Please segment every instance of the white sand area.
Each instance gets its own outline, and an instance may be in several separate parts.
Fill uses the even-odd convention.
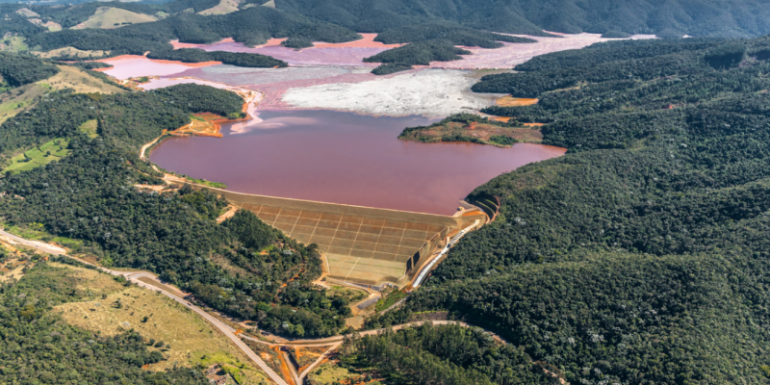
[[[288,89],[282,97],[282,101],[295,108],[320,109],[329,109],[367,114],[378,116],[392,116],[423,115],[431,117],[444,117],[455,113],[476,111],[491,104],[494,97],[488,94],[473,94],[469,89],[478,80],[472,77],[473,73],[468,71],[437,69],[423,69],[403,74],[357,83],[335,83]]]

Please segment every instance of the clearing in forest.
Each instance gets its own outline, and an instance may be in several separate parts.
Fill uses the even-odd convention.
[[[160,371],[178,367],[192,367],[198,364],[206,366],[217,365],[227,372],[242,384],[257,384],[268,381],[266,377],[251,365],[247,357],[204,320],[180,304],[158,293],[134,286],[126,287],[120,284],[109,275],[93,270],[57,264],[56,267],[66,267],[73,270],[78,280],[77,289],[94,293],[88,301],[67,303],[54,308],[67,322],[75,326],[96,332],[103,336],[113,336],[132,329],[142,335],[151,350],[159,350],[164,356],[165,360],[148,366],[149,370]]]
[[[11,164],[2,170],[3,173],[9,172],[14,173],[18,173],[24,171],[28,171],[47,164],[53,161],[59,160],[71,153],[67,148],[69,143],[67,139],[59,138],[48,142],[40,146],[31,149],[11,159]]]
[[[505,107],[510,107],[527,106],[537,104],[539,100],[532,98],[519,98],[511,96],[506,96],[496,100],[495,102],[498,106]]]
[[[0,123],[32,107],[39,98],[41,96],[51,92],[66,89],[72,89],[77,93],[97,93],[110,94],[124,92],[126,91],[114,85],[106,83],[100,79],[88,74],[87,71],[74,67],[61,65],[57,74],[47,79],[41,80],[37,82],[19,87],[0,95]]]
[[[238,11],[240,2],[237,0],[220,0],[219,4],[211,8],[198,12],[198,14],[203,15],[220,15],[227,14]]]
[[[88,28],[111,29],[133,24],[152,22],[158,19],[151,15],[144,14],[133,12],[123,9],[108,7],[99,7],[94,14],[90,18],[71,29],[84,29]]]

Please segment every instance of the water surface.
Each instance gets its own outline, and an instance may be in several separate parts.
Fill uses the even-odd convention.
[[[274,196],[439,214],[451,214],[456,210],[457,202],[478,186],[499,175],[526,164],[564,155],[565,149],[533,144],[518,144],[506,149],[465,143],[425,144],[396,140],[403,127],[431,124],[434,120],[422,117],[375,117],[323,110],[264,111],[249,125],[223,125],[223,138],[190,137],[172,138],[159,145],[149,158],[163,168],[193,177],[227,183],[229,190]]]

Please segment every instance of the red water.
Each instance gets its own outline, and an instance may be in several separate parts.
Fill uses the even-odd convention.
[[[169,139],[154,150],[150,157],[153,162],[166,169],[194,177],[226,183],[231,190],[265,195],[439,214],[452,214],[456,209],[457,203],[476,187],[503,173],[529,163],[564,155],[565,149],[533,144],[519,144],[507,149],[471,144],[425,144],[402,141],[395,139],[404,127],[429,124],[433,121],[422,117],[388,118],[364,116],[341,112],[340,111],[263,111],[255,123],[236,134],[226,124],[223,129],[224,138],[189,137]]]

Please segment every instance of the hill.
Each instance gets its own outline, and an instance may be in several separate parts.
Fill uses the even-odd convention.
[[[770,33],[770,11],[763,2],[748,0],[731,1],[723,0],[668,1],[663,4],[654,0],[510,0],[490,2],[480,2],[472,0],[418,1],[390,0],[373,2],[360,0],[341,1],[337,0],[278,0],[276,4],[277,8],[334,23],[359,32],[380,32],[395,28],[413,25],[421,21],[438,19],[455,22],[471,28],[497,32],[541,35],[546,31],[569,33],[591,32],[619,36],[626,34],[656,34],[663,37],[688,35],[695,36],[749,37]]]
[[[96,9],[95,13],[85,21],[73,27],[73,29],[96,28],[111,29],[133,24],[137,24],[151,22],[157,20],[154,16],[133,12],[128,10],[111,7],[101,7]]]
[[[371,327],[401,322],[420,312],[448,309],[451,315],[488,327],[570,383],[766,383],[770,374],[764,353],[770,346],[764,327],[770,319],[767,280],[759,272],[768,269],[768,222],[770,174],[763,165],[770,157],[770,107],[767,52],[770,45],[768,38],[736,41],[617,42],[600,44],[583,50],[545,55],[523,65],[525,72],[484,77],[477,87],[502,91],[524,90],[541,101],[531,106],[489,108],[486,112],[543,122],[543,143],[569,148],[566,156],[526,166],[501,176],[476,189],[468,199],[501,198],[498,220],[463,239],[434,273],[425,288],[414,293],[404,309],[369,321]]]

